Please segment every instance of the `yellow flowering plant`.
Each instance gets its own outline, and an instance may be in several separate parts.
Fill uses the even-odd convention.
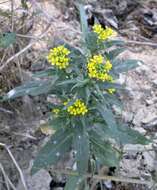
[[[79,6],[82,32],[82,33],[82,48],[78,49],[66,43],[60,43],[49,51],[47,55],[47,60],[50,64],[48,69],[34,74],[34,80],[28,82],[21,86],[17,87],[6,94],[3,100],[5,101],[26,95],[35,96],[46,94],[47,96],[51,95],[58,99],[57,103],[49,103],[51,110],[50,114],[49,125],[55,132],[47,143],[40,151],[33,164],[32,173],[36,172],[42,168],[47,168],[57,163],[57,161],[63,159],[67,152],[73,151],[76,165],[77,175],[69,178],[66,187],[67,190],[75,189],[81,183],[85,183],[85,173],[98,173],[98,169],[103,165],[117,167],[122,156],[122,145],[127,143],[138,144],[147,144],[149,141],[139,133],[121,122],[121,119],[116,117],[114,108],[115,106],[121,108],[123,103],[119,100],[120,94],[124,91],[124,87],[116,82],[120,74],[138,66],[138,60],[121,60],[117,56],[125,50],[123,41],[113,39],[116,33],[113,29],[109,28],[104,29],[100,24],[95,24],[91,31],[88,26],[84,9],[82,5]],[[91,169],[93,164],[94,163],[94,169]]]

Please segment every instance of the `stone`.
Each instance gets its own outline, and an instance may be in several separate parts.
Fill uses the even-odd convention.
[[[134,129],[140,133],[140,134],[145,135],[146,134],[146,130],[144,128],[140,127],[135,127]]]
[[[157,79],[156,79],[152,81],[153,84],[156,88],[157,86]]]
[[[157,164],[156,155],[155,151],[145,151],[143,154],[146,166],[147,169],[151,172],[157,169]]]
[[[27,171],[25,174],[25,179],[28,189],[29,190],[46,190],[50,189],[50,183],[52,179],[48,172],[45,170],[43,169],[41,170],[32,176],[30,174],[29,175]],[[22,185],[20,181],[17,188],[17,190],[24,190],[23,186]]]

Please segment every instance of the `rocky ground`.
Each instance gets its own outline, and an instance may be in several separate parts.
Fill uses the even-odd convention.
[[[157,134],[157,94],[156,90],[157,86],[157,76],[156,72],[157,68],[156,61],[157,49],[150,46],[140,45],[127,45],[127,51],[120,56],[123,58],[130,58],[142,60],[143,64],[135,70],[120,76],[119,82],[126,85],[129,93],[123,97],[124,101],[124,111],[121,113],[125,122],[128,122],[130,126],[136,129],[141,133],[154,139],[154,144],[147,147],[127,145],[125,148],[125,154],[120,166],[120,174],[129,177],[135,178],[140,176],[141,179],[156,179],[156,169],[157,156],[156,152]],[[8,145],[12,153],[22,169],[24,173],[29,190],[50,190],[54,189],[52,184],[54,177],[44,170],[31,177],[29,173],[33,160],[42,143],[48,139],[48,134],[52,132],[42,128],[41,130],[40,125],[46,122],[48,110],[44,105],[45,97],[39,97],[32,99],[26,96],[25,98],[0,105],[0,142]],[[51,47],[56,38],[61,38],[77,46],[80,36],[80,29],[77,12],[74,6],[74,1],[58,1],[43,1],[39,3],[33,2],[33,10],[41,12],[34,18],[32,27],[30,33],[34,36],[42,32],[42,30],[50,21],[51,25],[49,32],[43,41],[34,45],[26,58],[27,64],[20,67],[24,77],[23,80],[29,80],[32,71],[37,70],[44,69],[45,65],[43,59],[45,53],[48,47]],[[157,43],[156,36],[156,26],[153,22],[156,17],[156,12],[157,4],[152,1],[147,4],[143,4],[136,9],[137,5],[137,1],[121,1],[115,0],[113,4],[118,6],[114,6],[108,1],[100,1],[100,6],[94,6],[95,1],[88,5],[89,17],[93,14],[106,23],[116,28],[119,24],[119,38],[123,39],[142,40]],[[19,177],[17,170],[6,151],[0,148],[0,162],[4,168],[6,173],[13,182],[17,186],[17,190],[23,190],[22,184],[18,181]],[[110,189],[117,190],[146,190],[151,188],[140,185],[130,185],[118,184],[114,187],[112,184]],[[0,173],[0,190],[6,189],[3,183],[3,178]],[[38,63],[37,67],[32,64],[27,68],[26,65],[33,59]],[[137,10],[141,11],[140,18],[137,17]],[[122,15],[126,15],[126,18],[121,19]],[[64,183],[63,176],[60,181]],[[18,77],[17,83],[19,83],[20,77]],[[151,26],[147,27],[149,22]],[[58,190],[64,189],[60,187]],[[106,9],[111,10],[106,12]],[[8,84],[8,90],[10,87]]]

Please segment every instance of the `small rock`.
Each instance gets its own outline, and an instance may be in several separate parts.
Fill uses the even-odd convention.
[[[145,135],[146,134],[146,130],[144,128],[140,127],[135,127],[134,129],[143,135]]]
[[[126,75],[122,74],[120,74],[119,77],[120,78],[116,80],[117,83],[122,85],[123,84],[125,83],[126,79]]]
[[[157,87],[157,79],[156,79],[152,81],[154,86]]]
[[[156,154],[154,151],[146,151],[148,152],[144,152],[143,154],[145,161],[146,166],[148,169],[148,170],[152,172],[153,171],[156,169],[157,169],[156,165],[157,167]]]
[[[144,65],[140,65],[142,66],[136,68],[136,73],[141,74],[145,74],[150,72],[151,71],[149,67],[143,64]]]
[[[136,126],[141,126],[141,122],[142,120],[145,116],[145,111],[143,107],[142,107],[138,109],[137,112],[134,117],[133,124]]]
[[[153,104],[155,102],[151,99],[146,99],[145,102],[146,100],[146,105],[149,106]]]
[[[32,176],[28,174],[25,175],[25,179],[28,187],[28,190],[46,190],[50,189],[50,183],[52,179],[51,178],[48,172],[47,171],[42,169],[43,170],[41,170],[34,175]],[[17,190],[24,190],[23,185],[22,187],[21,181],[18,185]]]
[[[133,113],[129,112],[126,112],[126,111],[122,113],[122,117],[123,117],[125,122],[131,122],[133,119]]]

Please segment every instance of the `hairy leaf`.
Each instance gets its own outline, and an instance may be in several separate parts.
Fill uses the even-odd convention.
[[[73,136],[71,131],[69,130],[64,130],[63,129],[56,131],[56,132],[51,138],[46,145],[42,148],[38,154],[36,159],[35,160],[33,165],[32,172],[33,174],[37,172],[39,170],[43,168],[45,168],[54,164],[65,155],[65,153],[69,151],[71,147],[72,140],[72,136]]]
[[[116,73],[121,73],[126,72],[139,66],[139,63],[143,63],[141,61],[137,60],[129,59],[131,60],[123,60],[117,59],[112,62],[114,66],[113,68]]]
[[[90,134],[90,138],[93,149],[93,150],[95,154],[96,159],[102,164],[109,166],[117,166],[119,163],[120,158],[120,154],[117,150],[112,147],[110,143],[106,142],[101,140],[101,138],[98,134],[93,131],[91,131]]]
[[[15,43],[16,39],[16,35],[13,31],[12,33],[6,33],[0,34],[0,47],[2,48],[6,48],[10,46],[11,44]]]
[[[53,79],[45,81],[32,81],[25,83],[25,84],[15,88],[8,92],[6,96],[5,95],[4,100],[11,99],[12,99],[26,95],[36,96],[39,95],[48,93],[51,89],[54,84],[58,78],[58,77],[55,76]]]
[[[125,45],[124,41],[118,40],[112,40],[104,42],[105,47],[108,48],[112,47],[113,46],[121,46]]]
[[[77,169],[80,174],[85,174],[87,171],[88,167],[89,151],[89,142],[88,135],[85,131],[84,129],[79,126],[78,125],[78,129],[75,129],[75,133],[73,141],[74,147],[74,151],[75,149],[76,153]]]
[[[137,131],[136,131],[132,129],[126,125],[117,125],[117,129],[118,129],[116,133],[110,128],[106,125],[101,123],[96,123],[95,125],[94,123],[94,128],[93,130],[100,135],[102,139],[107,139],[114,138],[118,143],[123,144],[141,144],[145,145],[151,142],[149,140]]]
[[[37,77],[41,78],[54,76],[54,75],[56,72],[54,68],[48,68],[48,69],[43,71],[37,72],[34,74],[33,73],[33,77]]]
[[[105,108],[107,107],[101,104],[99,104],[97,108],[102,117],[108,126],[113,132],[114,133],[115,133],[119,130],[117,128],[117,124],[115,118],[115,117],[112,112],[109,108]]]
[[[96,33],[92,32],[89,32],[87,36],[86,37],[85,41],[87,48],[91,51],[92,55],[94,52],[97,52],[98,46],[97,42],[98,38]]]
[[[81,31],[82,29],[84,39],[86,39],[88,31],[88,27],[87,18],[84,7],[82,4],[79,4],[80,19],[81,25]]]
[[[70,176],[68,179],[68,180],[64,189],[65,190],[77,190],[78,186],[82,181],[82,177],[78,176]]]
[[[106,55],[109,59],[110,60],[112,61],[113,60],[123,52],[127,49],[124,48],[116,48],[116,49],[109,51]]]

